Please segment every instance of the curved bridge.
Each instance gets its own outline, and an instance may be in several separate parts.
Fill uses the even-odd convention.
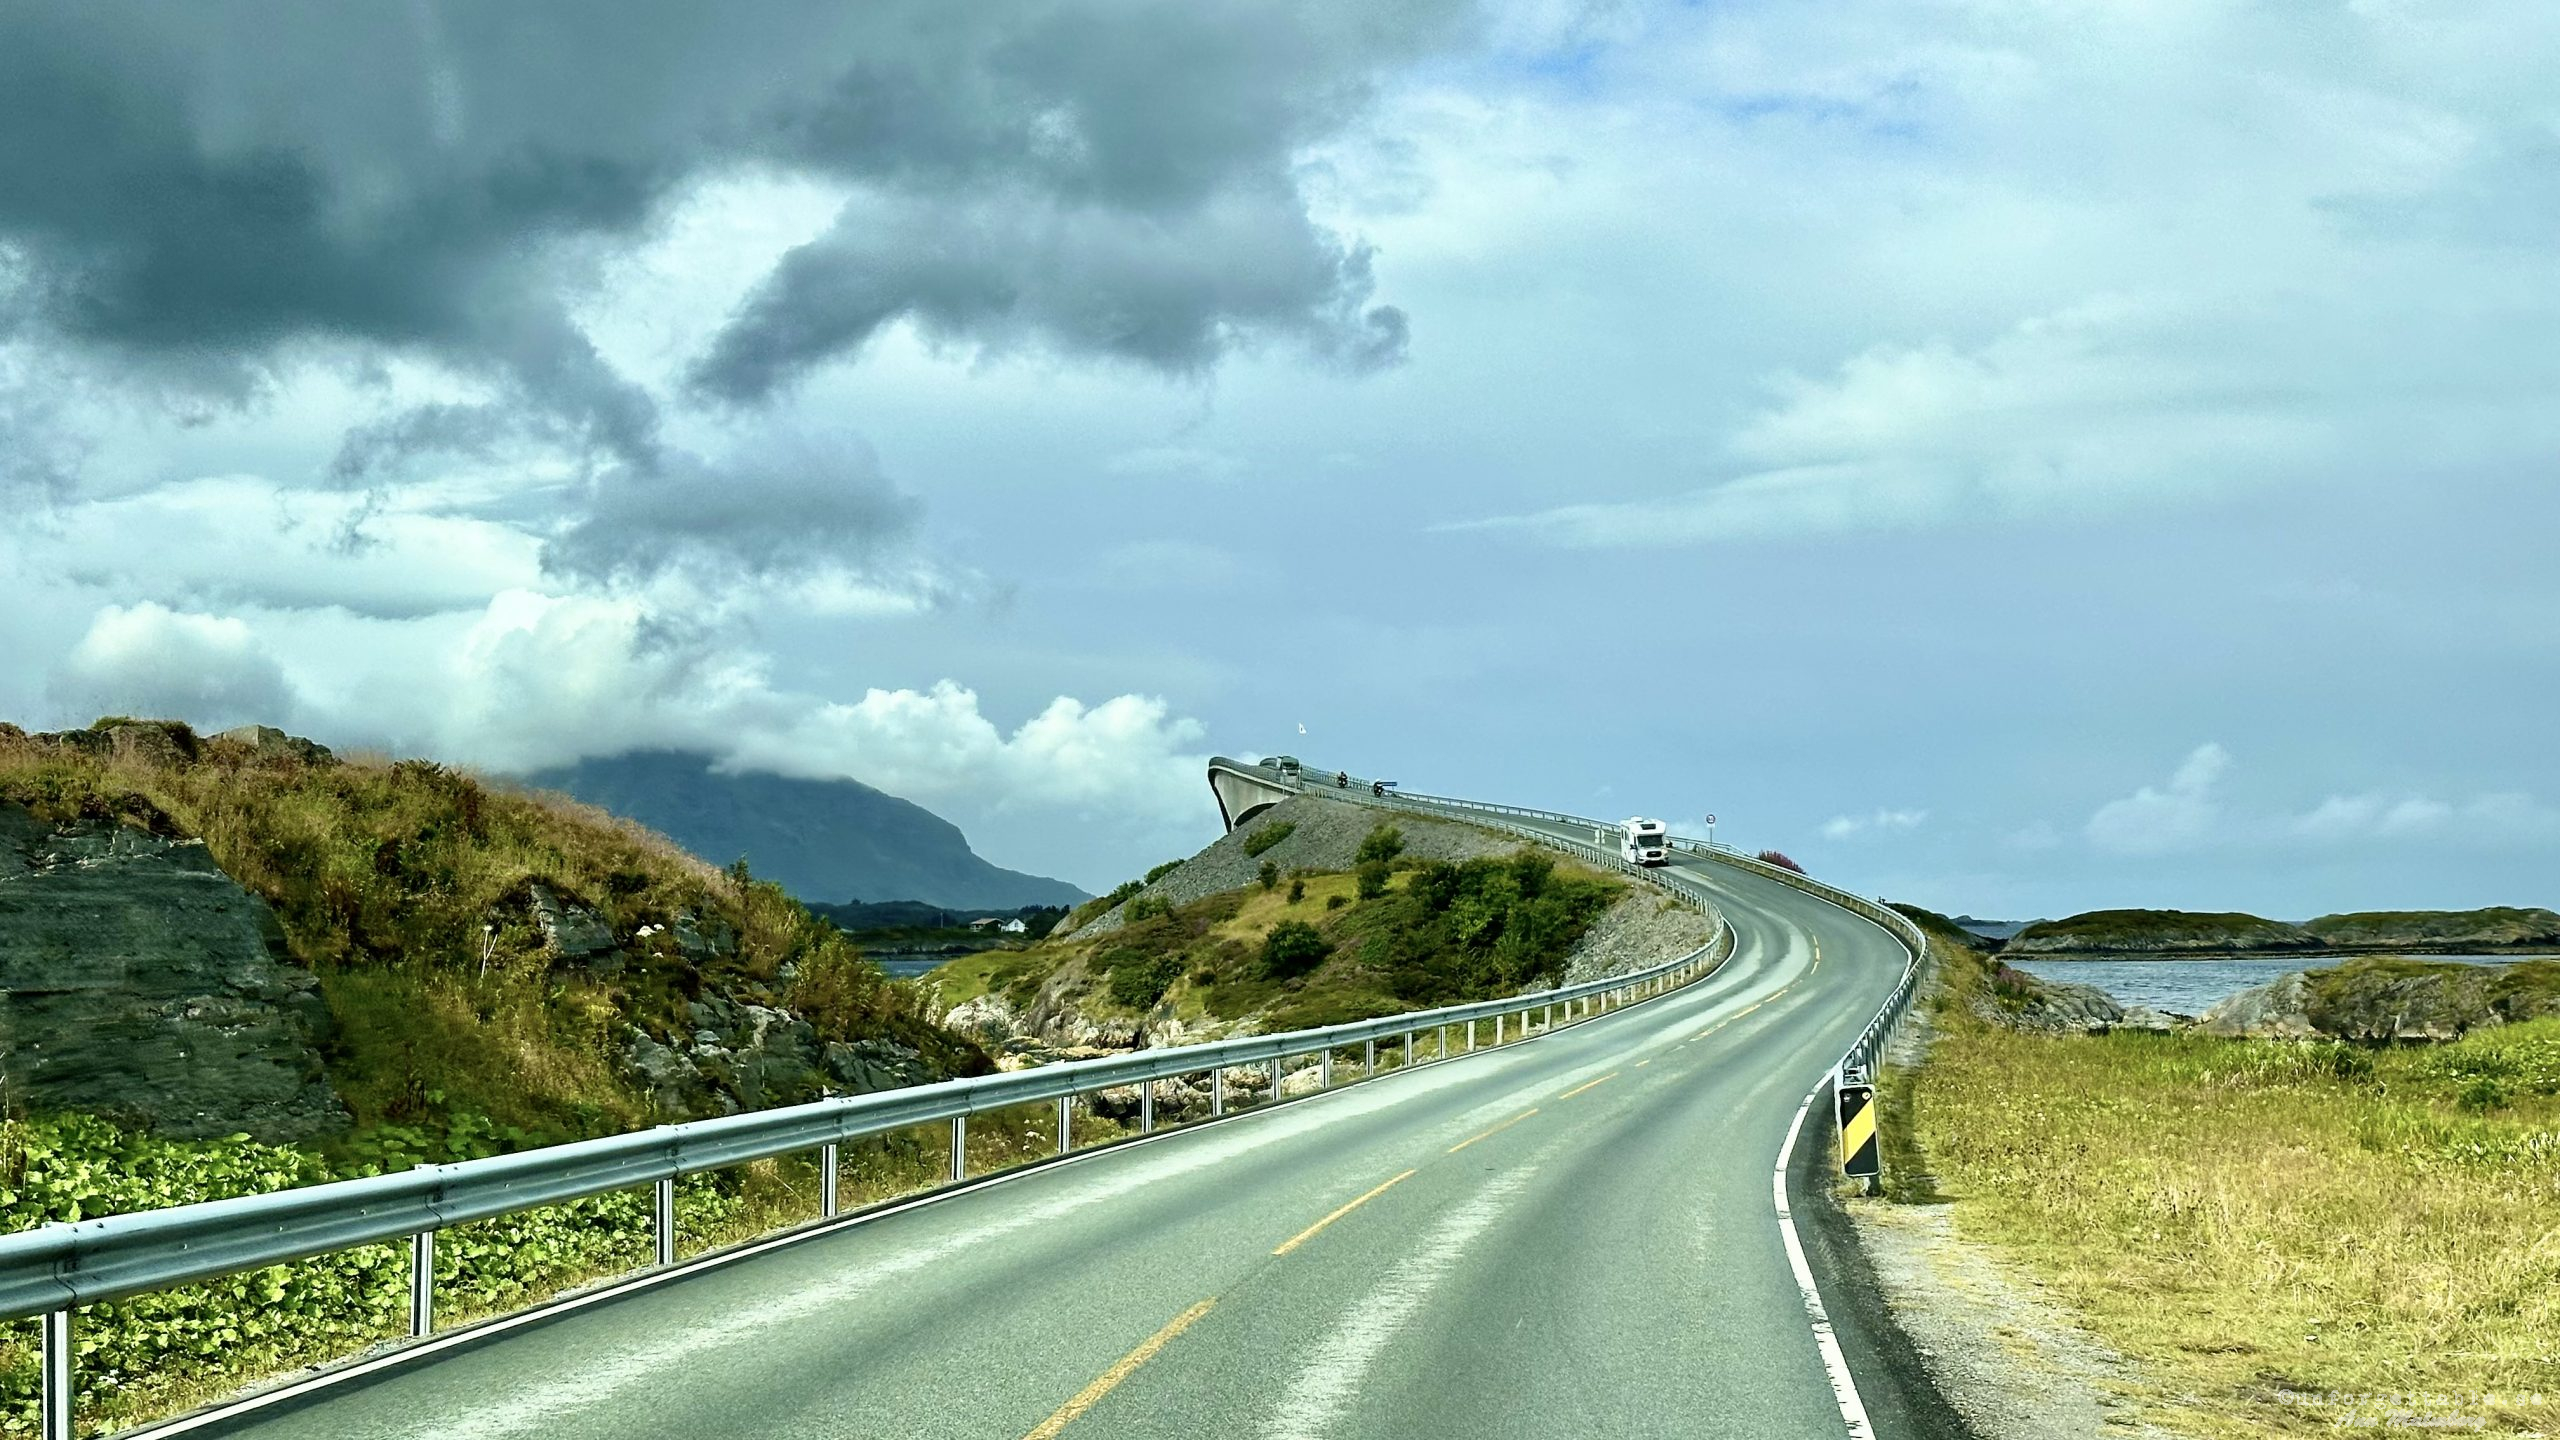
[[[1208,765],[1208,781],[1219,805],[1225,829],[1231,833],[1257,813],[1303,792],[1304,787],[1299,782],[1283,777],[1276,769],[1260,764],[1213,756]]]

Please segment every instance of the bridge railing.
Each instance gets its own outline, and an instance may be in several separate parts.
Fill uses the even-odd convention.
[[[1470,1053],[1480,1025],[1492,1021],[1497,1044],[1513,1018],[1523,1039],[1679,988],[1714,971],[1733,950],[1731,925],[1709,904],[1715,927],[1707,945],[1651,968],[1504,997],[1329,1026],[1073,1061],[680,1124],[504,1155],[228,1199],[45,1226],[0,1236],[0,1321],[42,1317],[42,1432],[46,1440],[71,1440],[74,1409],[72,1316],[79,1307],[381,1242],[410,1243],[410,1332],[420,1338],[433,1331],[435,1234],[450,1226],[622,1190],[653,1187],[656,1269],[676,1263],[675,1181],[681,1176],[815,1152],[822,1166],[821,1224],[838,1216],[837,1151],[847,1141],[941,1122],[950,1126],[950,1182],[964,1181],[967,1117],[1047,1101],[1058,1105],[1057,1150],[1068,1153],[1074,1102],[1105,1090],[1138,1087],[1140,1134],[1153,1132],[1156,1085],[1169,1080],[1208,1075],[1213,1117],[1225,1114],[1225,1079],[1232,1070],[1269,1069],[1269,1104],[1280,1103],[1288,1061],[1318,1056],[1318,1090],[1330,1086],[1336,1052],[1360,1049],[1364,1078],[1378,1075],[1378,1046],[1401,1044],[1403,1066],[1415,1064],[1415,1036],[1437,1033],[1433,1062],[1451,1057],[1449,1035],[1463,1025]],[[1522,835],[1605,864],[1617,857],[1522,829]],[[1687,886],[1670,885],[1685,898],[1706,902]]]

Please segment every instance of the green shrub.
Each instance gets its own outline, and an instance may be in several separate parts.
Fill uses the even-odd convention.
[[[2512,1098],[2504,1082],[2495,1076],[2478,1075],[2467,1082],[2458,1093],[2457,1102],[2463,1109],[2478,1113],[2506,1108],[2511,1102]]]
[[[1141,885],[1151,885],[1159,879],[1177,869],[1186,862],[1182,859],[1175,859],[1156,865],[1146,872]]]
[[[1389,824],[1381,824],[1372,829],[1362,842],[1355,857],[1358,862],[1391,862],[1403,852],[1404,842],[1400,829]]]
[[[1315,927],[1303,921],[1283,920],[1265,938],[1261,958],[1262,969],[1266,975],[1276,978],[1287,978],[1305,974],[1320,965],[1330,952],[1329,944]]]
[[[1141,896],[1128,902],[1125,912],[1125,918],[1128,923],[1134,924],[1171,915],[1173,907],[1167,898],[1160,896]]]
[[[1280,876],[1280,872],[1277,863],[1265,860],[1258,868],[1258,877],[1261,888],[1267,892],[1276,889]]]
[[[1144,1011],[1154,1006],[1182,973],[1182,958],[1177,955],[1148,955],[1132,950],[1115,950],[1104,962],[1107,975],[1107,991],[1114,1002],[1133,1010]]]
[[[1350,903],[1348,897],[1338,894],[1327,897],[1326,907],[1328,911],[1343,909]]]
[[[1287,897],[1287,902],[1293,905],[1302,901],[1305,895],[1305,883],[1302,879],[1293,879]]]
[[[1362,901],[1377,899],[1386,893],[1392,872],[1391,862],[1383,858],[1362,859],[1355,868],[1357,892]]]
[[[1247,836],[1242,844],[1248,856],[1257,857],[1281,843],[1294,831],[1294,822],[1283,822],[1267,824]]]

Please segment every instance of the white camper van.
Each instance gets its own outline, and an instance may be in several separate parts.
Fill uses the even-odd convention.
[[[1631,863],[1649,866],[1665,865],[1669,858],[1667,829],[1659,819],[1629,818],[1620,825],[1621,857]]]

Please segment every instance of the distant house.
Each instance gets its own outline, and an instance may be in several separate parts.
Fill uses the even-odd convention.
[[[1028,926],[1023,919],[1018,917],[1004,920],[998,928],[1002,933],[1011,934],[1023,934],[1027,932]]]
[[[992,917],[983,917],[970,921],[970,928],[974,931],[989,931],[996,930],[1002,922]]]

